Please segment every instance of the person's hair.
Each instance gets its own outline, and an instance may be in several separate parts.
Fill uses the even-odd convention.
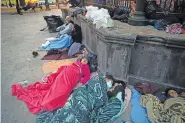
[[[165,95],[167,96],[171,96],[168,94],[170,90],[173,90],[177,92],[177,90],[173,88],[167,88],[165,91]]]
[[[105,77],[112,80],[114,83],[115,80],[113,76],[111,75],[106,75]]]
[[[74,24],[75,23],[71,20],[70,19],[70,23]]]
[[[89,64],[89,61],[87,57],[83,56],[78,60],[82,61],[82,59],[86,58]]]
[[[119,92],[122,92],[122,99],[124,102],[125,96],[125,90],[123,86],[121,85],[117,85],[119,86],[116,86],[112,92],[110,91],[107,92],[108,97],[110,98],[117,95]]]
[[[121,80],[117,80],[111,75],[106,75],[106,78],[111,79],[113,81],[113,85],[114,87],[115,83],[122,84],[122,85],[124,88],[125,90],[126,86],[125,82]]]

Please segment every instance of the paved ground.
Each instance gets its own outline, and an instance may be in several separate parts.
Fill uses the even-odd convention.
[[[41,33],[40,29],[45,28],[46,24],[43,18],[44,15],[49,15],[53,14],[57,15],[61,14],[60,10],[55,9],[49,12],[31,13],[25,13],[22,16],[18,15],[2,14],[2,46],[1,44],[2,50],[2,63],[1,67],[2,73],[2,111],[1,109],[2,117],[2,123],[35,123],[35,116],[30,113],[24,103],[11,96],[11,84],[25,80],[27,80],[31,83],[40,80],[43,75],[44,75],[41,69],[44,62],[47,61],[42,61],[38,58],[34,59],[32,56],[32,51],[37,50],[39,46],[43,43],[45,38],[57,35],[56,34],[52,34],[47,31]],[[129,105],[129,110],[123,114],[122,113],[121,119],[128,120],[130,119],[129,112],[131,110]]]
[[[44,61],[41,61],[39,58],[35,59],[32,56],[31,52],[38,49],[38,48],[45,38],[50,37],[57,34],[50,34],[48,31],[42,32],[39,30],[46,26],[46,24],[43,18],[43,15],[59,14],[62,12],[55,10],[49,12],[31,13],[26,13],[22,16],[18,15],[2,14],[1,18],[2,18],[2,60],[1,68],[2,72],[2,79],[1,83],[2,91],[2,111],[1,109],[2,117],[2,123],[34,123],[36,117],[30,113],[27,109],[25,105],[22,101],[18,101],[16,98],[11,96],[11,86],[12,84],[20,81],[27,80],[30,82],[34,82],[40,80],[43,75],[41,68]]]

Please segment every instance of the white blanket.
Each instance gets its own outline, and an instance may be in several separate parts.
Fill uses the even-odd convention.
[[[114,26],[114,22],[111,18],[109,14],[107,9],[103,9],[103,8],[98,10],[98,7],[97,7],[90,6],[86,7],[87,11],[86,16],[86,18],[93,21],[93,24],[96,24],[96,28],[98,29],[102,27],[105,28],[112,27]]]

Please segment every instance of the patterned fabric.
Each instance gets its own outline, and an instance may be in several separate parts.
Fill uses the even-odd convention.
[[[96,111],[94,109],[91,115],[91,122],[89,123],[112,123],[115,118],[116,118],[118,117],[114,117],[118,115],[122,108],[122,105],[120,100],[116,98],[114,98],[112,99],[105,105]]]
[[[172,98],[166,100],[164,104],[160,102],[160,101],[157,97],[150,94],[145,94],[147,95],[142,95],[140,99],[140,102],[143,107],[146,108],[147,112],[147,116],[152,123],[185,123],[185,99],[180,97]]]
[[[165,30],[169,22],[166,22],[168,21],[161,19],[163,20],[159,20],[155,23],[154,28],[158,30]]]
[[[163,11],[168,10],[173,11],[174,9],[174,0],[156,0],[156,2],[160,7],[162,10]]]
[[[96,110],[103,106],[108,100],[107,93],[107,89],[105,81],[104,83],[104,78],[100,76],[96,76],[87,82],[89,83],[87,84],[82,87],[75,90],[74,91],[71,95],[67,102],[63,108],[60,108],[52,112],[47,111],[43,111],[38,114],[36,119],[36,123],[85,123],[90,122],[89,119],[90,113],[94,110]]]
[[[185,31],[180,23],[177,23],[170,25],[166,27],[166,32],[170,34],[185,34]]]

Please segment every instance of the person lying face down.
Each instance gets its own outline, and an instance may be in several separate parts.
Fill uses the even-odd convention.
[[[70,18],[70,16],[67,16],[65,20],[65,24],[63,24],[63,25],[58,27],[56,30],[57,31],[59,31],[59,33],[57,37],[61,37],[59,36],[66,34],[71,35],[73,28],[73,23]]]

